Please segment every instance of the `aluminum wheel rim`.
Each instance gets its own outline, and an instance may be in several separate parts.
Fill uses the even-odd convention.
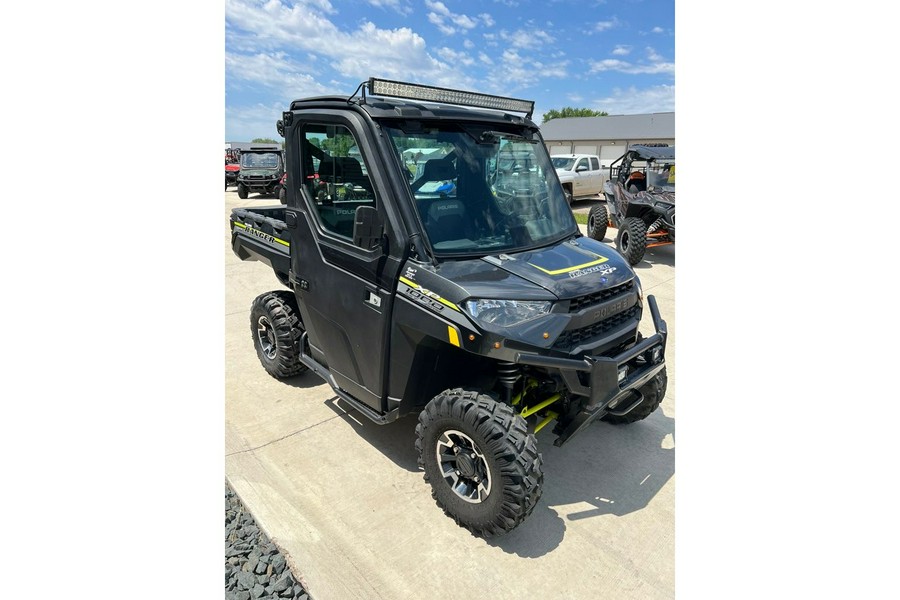
[[[271,360],[275,359],[277,351],[276,339],[274,329],[266,316],[260,316],[257,323],[257,335],[261,350],[266,357]]]
[[[441,475],[454,493],[464,501],[475,504],[485,501],[491,492],[492,482],[486,458],[471,438],[467,435],[457,430],[445,430],[438,439],[435,448],[437,462]]]

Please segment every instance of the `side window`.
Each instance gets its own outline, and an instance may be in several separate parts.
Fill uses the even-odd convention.
[[[591,157],[590,159],[591,165],[591,169],[594,170],[599,170],[600,168],[599,159],[595,157]]]
[[[303,169],[302,180],[313,212],[324,229],[340,237],[352,240],[355,213],[359,206],[376,207],[376,198],[357,141],[350,130],[342,125],[320,124],[308,124],[303,127],[300,140]]]
[[[580,159],[576,165],[575,169],[577,173],[578,169],[583,167],[587,168],[588,166],[587,159],[583,158],[581,159]]]

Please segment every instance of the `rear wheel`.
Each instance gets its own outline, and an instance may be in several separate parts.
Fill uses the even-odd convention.
[[[278,196],[281,204],[286,205],[286,190],[284,187],[280,187],[278,191]]]
[[[238,183],[238,195],[240,199],[247,199],[248,195],[248,189],[244,184]]]
[[[608,212],[606,206],[600,205],[594,205],[590,210],[588,217],[587,228],[588,236],[602,242],[605,238],[608,226]]]
[[[424,479],[430,482],[434,499],[447,515],[477,536],[488,537],[508,532],[521,523],[533,510],[541,496],[543,479],[541,467],[542,462],[534,435],[528,433],[525,420],[514,412],[512,408],[476,391],[453,389],[440,393],[428,403],[418,417],[416,446],[419,467],[425,470]]]
[[[647,227],[642,219],[635,217],[628,217],[624,221],[618,231],[616,242],[616,246],[618,250],[626,259],[630,265],[637,265],[642,259],[646,249],[646,239]]]
[[[254,299],[251,308],[251,331],[255,348],[260,361],[267,372],[277,379],[291,377],[302,373],[308,369],[300,360],[299,342],[304,331],[293,293],[279,290],[263,294]]]
[[[608,413],[599,418],[613,424],[628,424],[644,419],[654,412],[659,406],[665,395],[667,386],[667,374],[664,367],[653,379],[638,390],[643,395],[643,399],[639,405],[623,415],[616,415]]]

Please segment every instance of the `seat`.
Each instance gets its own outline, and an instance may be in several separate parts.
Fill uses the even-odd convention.
[[[429,160],[424,163],[422,176],[411,184],[411,188],[414,193],[420,189],[426,183],[431,182],[456,180],[457,176],[456,170],[452,161],[445,158],[440,159],[433,159]]]
[[[426,219],[426,229],[430,240],[433,245],[444,241],[471,238],[473,228],[464,205],[459,199],[447,197],[429,201]]]

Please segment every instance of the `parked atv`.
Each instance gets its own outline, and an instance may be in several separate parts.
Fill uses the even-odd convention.
[[[253,146],[249,149],[242,150],[240,161],[240,171],[237,177],[238,193],[239,199],[246,199],[250,193],[256,193],[279,197],[281,187],[280,182],[285,170],[282,150],[266,146]]]
[[[675,147],[638,145],[632,147],[622,156],[610,165],[610,179],[603,185],[606,204],[594,205],[588,216],[588,235],[594,239],[603,241],[609,226],[617,228],[616,247],[632,266],[643,260],[646,248],[675,244]]]

